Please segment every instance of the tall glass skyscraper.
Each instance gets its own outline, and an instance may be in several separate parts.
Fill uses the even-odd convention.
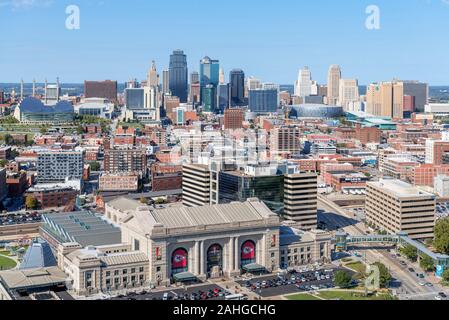
[[[177,96],[180,100],[181,104],[187,102],[188,94],[188,75],[187,58],[182,50],[175,50],[170,57],[169,70],[169,88],[173,96]]]
[[[204,89],[209,85],[213,85],[216,89],[219,82],[219,75],[220,69],[219,64],[219,60],[213,60],[207,56],[200,61],[200,76],[201,98],[201,102],[205,101],[204,100]]]
[[[229,107],[229,85],[227,84],[219,84],[217,88],[217,104],[219,112],[222,113]]]
[[[217,95],[216,88],[214,85],[210,84],[203,89],[203,111],[206,112],[213,112],[213,113],[217,112],[216,108],[217,104]]]
[[[251,112],[258,113],[273,113],[277,111],[278,107],[278,91],[273,88],[269,89],[258,89],[249,91],[249,108]]]
[[[230,72],[230,98],[230,106],[233,107],[244,106],[245,104],[245,75],[242,69],[235,69]]]

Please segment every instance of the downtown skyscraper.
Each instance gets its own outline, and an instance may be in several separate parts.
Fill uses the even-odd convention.
[[[328,104],[331,105],[336,105],[339,100],[340,85],[341,75],[341,71],[340,66],[336,65],[331,65],[328,72]]]
[[[230,93],[229,97],[230,101],[230,107],[236,107],[245,105],[245,75],[242,69],[235,69],[230,72],[229,82],[230,80]]]
[[[188,94],[188,75],[187,58],[182,50],[175,50],[170,57],[169,70],[169,88],[173,96],[177,96],[180,100],[181,104],[187,102]]]
[[[204,100],[204,93],[207,86],[211,85],[215,88],[217,88],[219,81],[219,75],[220,69],[219,64],[219,60],[214,60],[207,56],[200,61],[200,72],[199,76],[200,78],[201,102],[205,101]]]

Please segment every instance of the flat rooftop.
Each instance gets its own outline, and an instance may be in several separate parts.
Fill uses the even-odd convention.
[[[398,197],[425,197],[434,196],[430,193],[424,192],[417,188],[412,185],[400,180],[393,179],[389,180],[382,179],[377,182],[371,182],[367,184],[384,190]]]

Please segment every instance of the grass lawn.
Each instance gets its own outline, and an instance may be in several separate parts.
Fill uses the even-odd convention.
[[[15,261],[5,256],[0,255],[0,270],[8,270],[13,268],[17,265]]]
[[[354,263],[349,263],[345,265],[345,266],[358,272],[362,274],[365,274],[366,270],[366,268],[364,264],[360,262],[352,262]]]
[[[120,126],[131,128],[144,128],[144,125],[142,123],[138,122],[131,122],[129,123],[125,122],[121,122],[117,125]]]
[[[305,300],[309,301],[314,300],[322,300],[312,295],[308,294],[296,294],[298,295],[293,295],[285,297],[289,300],[300,300],[304,301]]]
[[[367,297],[364,297],[362,293],[350,291],[323,291],[319,293],[320,297],[325,299],[328,300],[338,299],[343,300],[385,300],[385,296],[383,295],[377,296],[375,295]]]

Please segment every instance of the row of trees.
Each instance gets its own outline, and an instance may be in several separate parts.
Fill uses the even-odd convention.
[[[387,267],[383,264],[379,262],[377,262],[373,264],[375,266],[379,269],[380,275],[379,283],[381,288],[388,288],[390,283],[392,279],[392,277]],[[348,273],[348,272],[341,270],[340,270],[335,273],[335,277],[334,281],[335,285],[341,288],[349,288],[352,284],[353,279],[351,277]]]

